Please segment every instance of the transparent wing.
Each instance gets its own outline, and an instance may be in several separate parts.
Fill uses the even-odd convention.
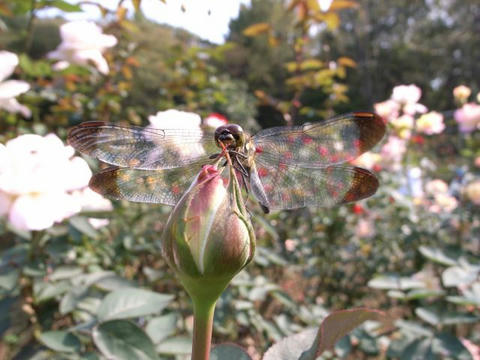
[[[327,165],[338,164],[352,160],[378,143],[385,134],[385,125],[380,117],[372,113],[356,112],[323,122],[294,127],[279,127],[262,130],[252,138],[256,149],[256,157],[272,163],[277,163],[281,160],[286,163],[306,167],[323,167]]]
[[[104,170],[96,174],[91,178],[89,186],[98,193],[109,198],[120,200],[123,199],[135,202],[152,203],[157,203],[174,206],[189,187],[202,168],[203,162],[196,162],[187,167],[159,170],[144,170],[125,168],[112,167]]]
[[[305,168],[297,165],[281,163],[274,164],[258,159],[256,163],[256,174],[250,174],[250,186],[255,196],[263,207],[271,210],[292,209],[307,206],[329,207],[334,205],[358,200],[369,197],[375,193],[378,187],[378,180],[373,174],[364,169],[346,165],[332,165],[321,168]]]
[[[191,164],[201,159],[206,161],[210,155],[218,151],[214,139],[213,131],[204,128],[192,129],[156,129],[131,126],[125,127],[109,123],[93,121],[83,123],[71,129],[68,135],[68,143],[79,151],[107,163],[121,167],[128,167],[136,169],[151,170],[175,168]]]

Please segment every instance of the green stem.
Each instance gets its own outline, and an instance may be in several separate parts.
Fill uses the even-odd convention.
[[[193,298],[194,304],[194,328],[193,333],[192,356],[191,360],[209,360],[213,325],[213,320],[216,301],[210,302],[197,301]]]
[[[30,50],[33,38],[33,29],[34,23],[36,16],[36,0],[31,0],[31,6],[29,19],[27,24],[25,44],[25,52],[29,52]]]

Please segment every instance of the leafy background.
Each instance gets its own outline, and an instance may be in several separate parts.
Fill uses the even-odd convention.
[[[263,215],[255,203],[250,204],[259,246],[253,263],[235,278],[218,303],[214,327],[214,343],[233,342],[245,349],[253,359],[260,359],[270,345],[307,328],[317,327],[330,311],[361,306],[384,310],[391,322],[381,329],[368,322],[340,340],[327,358],[374,359],[480,359],[480,214],[478,198],[464,190],[480,178],[479,131],[460,132],[453,113],[464,105],[452,95],[453,89],[461,84],[469,86],[473,94],[462,103],[474,102],[480,86],[476,74],[480,74],[480,10],[475,0],[432,1],[334,1],[328,11],[321,11],[316,1],[253,0],[231,22],[226,44],[213,45],[187,32],[148,21],[138,9],[139,0],[133,1],[137,11],[129,15],[121,1],[114,12],[104,9],[103,32],[115,35],[119,43],[105,53],[111,72],[104,77],[91,67],[75,66],[56,72],[45,55],[60,43],[59,27],[65,20],[37,18],[37,9],[54,6],[65,11],[80,11],[79,7],[63,1],[22,0],[0,3],[0,47],[19,54],[20,62],[12,78],[27,81],[32,88],[17,99],[32,111],[30,119],[4,111],[0,113],[0,142],[5,143],[19,135],[56,133],[64,141],[68,128],[87,119],[145,125],[149,114],[172,108],[199,113],[203,118],[214,111],[253,131],[266,127],[316,121],[349,111],[372,110],[375,104],[388,99],[395,85],[414,84],[422,89],[421,103],[444,116],[445,131],[429,136],[412,129],[406,139],[402,128],[389,123],[389,133],[404,137],[406,149],[393,169],[379,160],[375,168],[382,184],[377,194],[368,200],[331,209],[302,209]],[[43,231],[24,231],[12,227],[4,217],[0,223],[0,358],[5,359],[174,359],[189,358],[192,328],[191,303],[159,254],[157,243],[170,208],[162,206],[115,202],[111,211],[81,212]],[[433,210],[430,195],[413,191],[412,181],[423,189],[430,180],[443,179],[457,206]],[[108,219],[109,225],[96,229],[86,219],[92,217]],[[419,169],[420,175],[412,178],[412,169]],[[99,165],[87,159],[95,170]]]

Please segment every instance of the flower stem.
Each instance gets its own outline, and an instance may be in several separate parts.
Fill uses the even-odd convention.
[[[193,298],[194,304],[194,328],[193,333],[192,356],[191,360],[209,360],[213,325],[213,319],[216,301],[211,302],[197,301]]]

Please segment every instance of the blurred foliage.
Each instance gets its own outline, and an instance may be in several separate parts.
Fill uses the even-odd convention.
[[[73,65],[61,71],[52,70],[53,61],[44,57],[60,43],[58,27],[64,20],[37,18],[30,4],[73,11],[65,1],[0,1],[0,47],[18,53],[21,61],[12,78],[29,82],[32,89],[18,98],[34,112],[31,118],[0,111],[0,143],[25,133],[56,133],[65,140],[68,127],[89,119],[147,126],[147,116],[172,107],[207,115],[214,111],[249,129],[322,120],[336,113],[373,108],[374,102],[386,99],[395,85],[414,82],[423,89],[427,107],[444,112],[447,129],[440,135],[410,138],[400,172],[385,168],[379,174],[381,186],[376,196],[355,205],[346,205],[331,209],[302,209],[263,216],[255,202],[250,203],[259,243],[254,262],[238,275],[219,301],[215,316],[214,341],[239,343],[255,360],[281,338],[318,326],[330,311],[357,306],[383,309],[393,319],[389,327],[379,331],[366,323],[336,344],[332,358],[375,359],[473,359],[464,342],[480,343],[480,209],[461,192],[465,185],[479,177],[479,167],[474,165],[480,149],[479,131],[464,135],[457,130],[452,111],[458,106],[450,92],[462,82],[478,93],[479,8],[475,0],[439,1],[334,1],[330,10],[321,12],[316,1],[252,0],[231,23],[227,42],[217,47],[186,32],[149,21],[139,11],[129,17],[121,4],[115,13],[104,10],[104,32],[114,34],[120,43],[105,54],[111,70],[105,77],[92,68]],[[192,322],[189,298],[168,269],[156,245],[171,208],[117,201],[112,212],[83,212],[47,230],[27,232],[14,229],[2,218],[0,225],[0,359],[97,359],[105,357],[133,358],[137,344],[142,344],[138,358],[187,359],[191,344]],[[424,183],[434,178],[446,181],[459,204],[453,212],[433,213],[418,204],[409,190],[408,169],[420,167]],[[376,230],[366,237],[358,234],[360,220],[369,220]],[[92,217],[109,219],[109,225],[95,230],[86,219]],[[100,166],[87,158],[95,170]]]

